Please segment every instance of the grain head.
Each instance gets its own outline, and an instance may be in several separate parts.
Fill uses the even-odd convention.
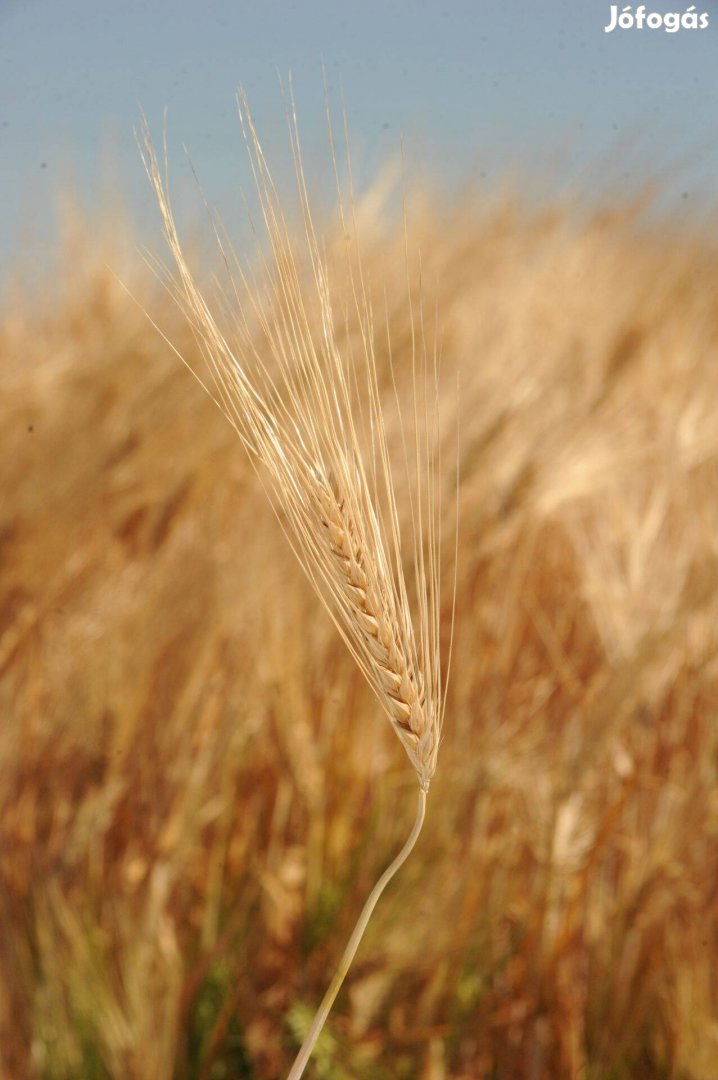
[[[342,338],[342,323],[333,310],[331,274],[313,218],[305,180],[293,98],[289,96],[289,128],[305,246],[297,252],[244,95],[239,96],[239,111],[269,251],[260,258],[260,272],[250,270],[236,255],[219,220],[213,216],[213,225],[227,277],[214,306],[200,289],[184,255],[171,209],[166,166],[162,169],[145,126],[142,155],[159,203],[175,272],[156,266],[190,323],[206,363],[206,372],[193,371],[236,429],[267,492],[294,553],[365,676],[409,756],[425,792],[435,771],[444,703],[439,660],[440,507],[435,480],[438,458],[438,360],[421,338],[421,316],[411,313],[412,335],[409,407],[415,438],[400,437],[401,465],[412,489],[410,537],[402,536],[375,354],[376,331],[373,310],[359,255],[352,207],[345,209],[337,179],[341,220],[347,242],[343,288],[352,297],[359,333],[358,345]],[[401,425],[396,373],[392,372],[395,404]]]

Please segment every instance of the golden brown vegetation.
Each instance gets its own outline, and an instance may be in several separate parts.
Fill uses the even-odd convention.
[[[318,1048],[313,1076],[539,1080],[562,1077],[710,1080],[718,1073],[718,785],[718,381],[718,257],[706,244],[629,212],[581,216],[561,207],[530,215],[508,201],[480,207],[470,200],[451,208],[432,202],[412,208],[409,251],[420,248],[426,313],[440,312],[447,431],[455,419],[454,371],[461,369],[461,499],[457,632],[442,753],[422,840],[381,904]],[[90,247],[65,252],[74,273],[53,310],[14,307],[0,325],[3,425],[0,590],[0,1074],[10,1080],[212,1080],[274,1077],[286,1071],[364,896],[409,831],[415,779],[369,688],[297,568],[234,433],[147,324]],[[410,348],[404,237],[360,205],[366,273],[387,317],[396,367]],[[159,320],[188,355],[195,346],[169,303]],[[387,370],[387,330],[378,319],[376,355]],[[151,287],[137,268],[133,288],[147,298]]]

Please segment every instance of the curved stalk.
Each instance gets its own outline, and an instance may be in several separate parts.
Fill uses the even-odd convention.
[[[424,821],[426,805],[426,792],[422,787],[420,791],[416,818],[411,832],[401,851],[377,881],[364,906],[345,949],[334,977],[318,1009],[309,1031],[286,1080],[300,1080],[333,1004],[347,974],[372,913],[381,895],[388,884],[409,856],[419,836]]]

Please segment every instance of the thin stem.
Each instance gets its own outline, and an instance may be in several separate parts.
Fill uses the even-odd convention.
[[[416,819],[409,837],[400,852],[377,881],[364,906],[345,949],[336,973],[320,1005],[303,1044],[288,1075],[287,1080],[300,1080],[333,1004],[347,974],[372,913],[385,888],[403,864],[411,852],[421,831],[424,820],[426,807],[426,792],[420,788]]]

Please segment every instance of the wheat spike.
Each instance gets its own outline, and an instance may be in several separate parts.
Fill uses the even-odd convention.
[[[415,768],[422,787],[427,790],[435,768],[437,747],[436,733],[427,714],[424,681],[412,651],[410,633],[395,605],[393,592],[386,588],[376,565],[369,564],[355,523],[346,511],[344,501],[337,500],[326,484],[317,483],[316,498],[330,551],[337,570],[337,588],[343,595],[355,629],[357,647],[365,656],[365,670]]]
[[[195,371],[242,439],[296,556],[382,706],[416,771],[420,787],[417,817],[408,842],[372,891],[289,1078],[300,1077],[381,892],[413,848],[424,818],[426,795],[435,769],[445,700],[439,664],[439,503],[435,489],[436,451],[437,371],[412,326],[411,416],[414,430],[412,468],[402,430],[405,472],[415,480],[408,552],[402,538],[375,356],[373,315],[359,259],[347,255],[346,267],[360,332],[360,346],[353,355],[341,348],[332,305],[328,265],[315,230],[304,177],[293,99],[290,92],[290,136],[306,244],[308,272],[303,278],[278,196],[245,97],[239,96],[240,115],[263,223],[272,249],[260,279],[239,261],[216,218],[214,228],[230,284],[218,297],[224,320],[215,315],[197,285],[183,255],[169,201],[166,159],[163,176],[146,127],[142,155],[158,201],[177,276],[160,266],[158,271],[190,322],[210,374],[211,386]],[[413,561],[412,605],[403,567]],[[340,196],[340,210],[344,235],[353,233]]]
[[[439,665],[439,591],[437,507],[433,489],[433,418],[428,400],[436,373],[414,377],[412,408],[416,430],[413,465],[419,477],[409,554],[413,556],[415,607],[413,616],[403,569],[405,563],[374,354],[374,322],[359,263],[348,263],[361,331],[361,357],[349,361],[339,348],[327,268],[314,227],[307,197],[294,113],[290,130],[309,259],[311,295],[301,274],[279,200],[244,96],[240,98],[240,114],[273,262],[264,261],[265,279],[262,285],[238,260],[216,221],[214,227],[231,284],[219,300],[231,317],[222,324],[200,291],[185,260],[171,211],[166,170],[164,177],[146,129],[143,160],[160,204],[165,233],[177,270],[176,279],[161,265],[159,271],[189,320],[206,361],[213,387],[194,372],[237,430],[268,491],[295,554],[382,705],[415,768],[421,787],[427,791],[435,769],[444,706]],[[318,306],[319,340],[309,312]],[[255,338],[257,325],[264,340],[261,352]],[[355,414],[365,409],[363,428]]]

